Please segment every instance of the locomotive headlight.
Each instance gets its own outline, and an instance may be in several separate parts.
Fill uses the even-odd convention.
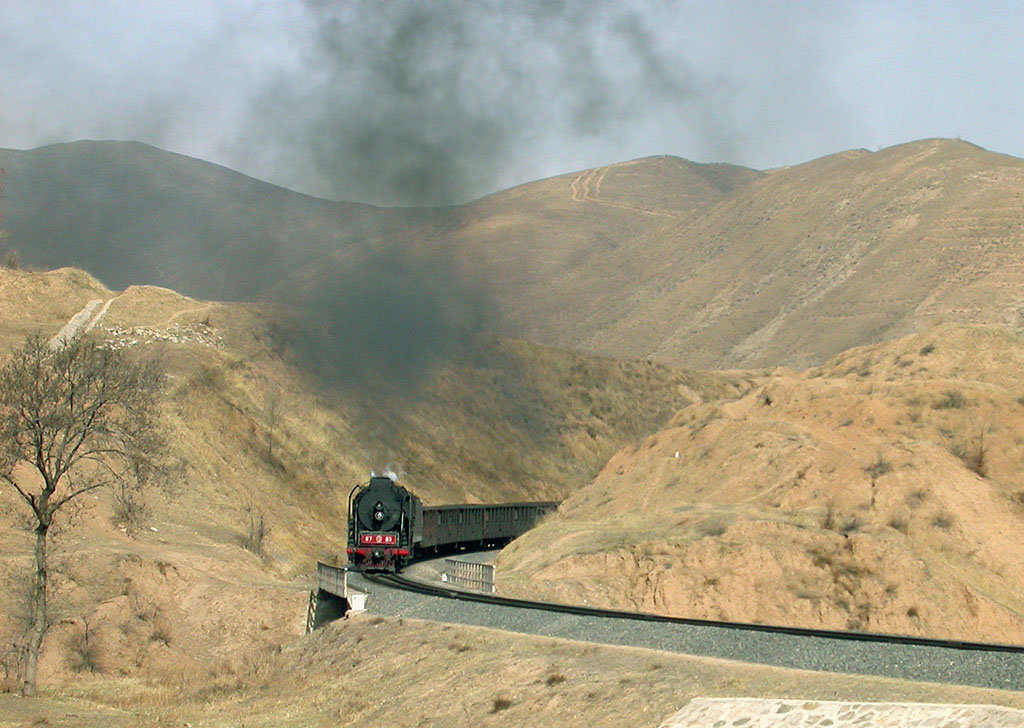
[[[374,507],[374,519],[380,521],[384,520],[384,507],[381,502],[377,502]]]
[[[383,520],[384,516],[384,514],[382,511],[378,511],[374,513],[375,520]]]

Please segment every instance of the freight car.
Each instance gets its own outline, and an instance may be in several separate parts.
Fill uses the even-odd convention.
[[[468,504],[436,506],[424,506],[415,495],[397,484],[392,477],[373,475],[368,484],[357,485],[349,494],[348,543],[347,551],[350,563],[360,570],[396,571],[419,555],[464,547],[469,548],[503,544],[520,535],[533,526],[541,516],[557,508],[558,502],[507,503],[491,505]]]

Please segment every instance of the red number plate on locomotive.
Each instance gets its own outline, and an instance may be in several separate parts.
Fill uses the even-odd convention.
[[[360,533],[360,545],[397,545],[398,541],[398,535],[394,533]]]

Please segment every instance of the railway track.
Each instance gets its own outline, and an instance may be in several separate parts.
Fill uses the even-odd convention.
[[[1001,652],[1024,655],[1024,646],[1018,645],[951,640],[880,633],[831,630],[675,617],[660,615],[510,598],[483,593],[477,593],[430,584],[395,574],[363,575],[369,581],[417,593],[450,599],[479,602],[521,609],[529,609],[591,617],[709,627],[723,629],[877,643],[924,646],[955,650]]]
[[[625,645],[818,671],[880,675],[895,678],[1015,690],[1024,690],[1024,646],[874,633],[854,632],[683,618],[518,599],[464,591],[391,574],[366,574],[359,576],[371,589],[371,610],[376,613],[478,625],[500,629],[608,644]]]

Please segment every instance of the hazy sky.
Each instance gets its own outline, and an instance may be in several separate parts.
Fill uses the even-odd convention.
[[[1020,2],[647,2],[522,0],[511,2],[229,0],[0,0],[0,146],[22,148],[78,139],[132,139],[216,162],[295,189],[341,199],[414,204],[467,199],[523,181],[650,154],[673,154],[700,161],[725,161],[760,168],[791,164],[851,147],[874,149],[927,136],[960,137],[994,150],[1024,157],[1024,25]]]

